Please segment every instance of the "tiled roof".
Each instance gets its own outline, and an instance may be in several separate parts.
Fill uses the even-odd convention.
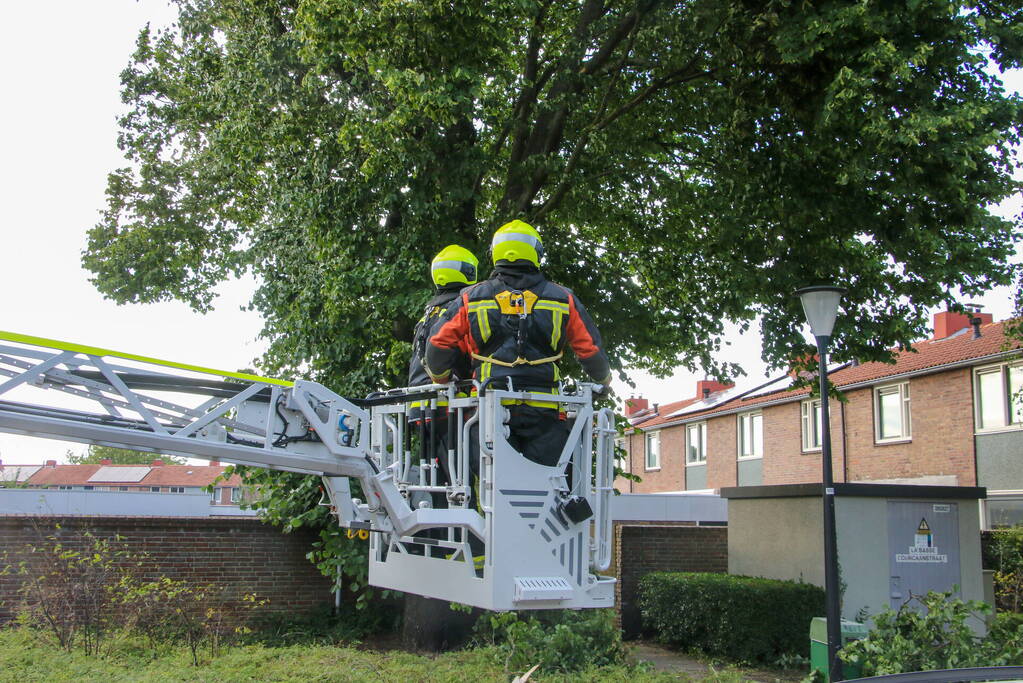
[[[652,411],[647,415],[643,415],[636,421],[630,421],[636,427],[640,427],[644,429],[678,418],[678,416],[672,417],[673,414],[703,400],[702,398],[695,397],[685,400],[657,406],[656,413]]]
[[[1023,348],[1020,340],[1005,338],[1005,321],[980,325],[981,337],[974,339],[972,328],[967,328],[942,339],[931,339],[912,344],[912,350],[896,352],[894,363],[871,362],[858,365],[847,364],[829,372],[830,381],[838,388],[873,383],[895,376],[941,370],[941,368],[983,359]],[[809,394],[809,387],[794,389],[787,385],[783,388],[725,402],[705,411],[694,411],[681,416],[671,416],[667,406],[658,410],[658,415],[633,425],[644,430],[670,423],[675,424],[681,421],[713,416],[718,413],[752,409],[763,404],[796,400]],[[680,406],[688,402],[682,401],[668,406]],[[690,405],[698,399],[688,399]]]
[[[149,475],[142,480],[142,484],[147,485],[176,486],[206,486],[212,483],[224,470],[224,466],[165,465],[151,470]],[[228,480],[218,483],[219,486],[241,486],[241,478],[237,475],[233,475]]]
[[[224,470],[226,466],[214,465],[166,465],[154,467],[148,467],[149,471],[141,480],[128,482],[114,477],[108,483],[93,477],[101,468],[106,471],[131,468],[138,469],[140,465],[91,465],[69,465],[43,466],[28,480],[27,484],[48,486],[61,485],[103,485],[107,483],[138,486],[185,486],[200,487],[210,485]],[[225,487],[241,486],[240,476],[234,475],[227,480],[218,484]]]

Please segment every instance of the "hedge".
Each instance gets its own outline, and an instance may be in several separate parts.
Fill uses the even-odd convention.
[[[741,662],[774,662],[780,655],[790,654],[809,655],[809,624],[813,617],[825,615],[825,594],[822,588],[805,583],[711,573],[656,572],[645,576],[640,580],[639,600],[644,632],[654,635],[658,641],[675,648],[700,650],[707,654]]]

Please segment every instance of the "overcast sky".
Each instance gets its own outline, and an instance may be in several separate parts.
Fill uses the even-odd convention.
[[[0,114],[3,156],[0,165],[3,265],[0,269],[0,329],[229,370],[250,366],[266,347],[257,337],[262,324],[257,313],[242,310],[255,286],[251,279],[221,285],[214,313],[196,314],[180,303],[119,306],[100,297],[79,262],[86,231],[96,223],[103,205],[107,172],[125,164],[116,145],[116,116],[124,111],[119,95],[119,72],[127,65],[139,29],[147,22],[166,26],[176,14],[163,0],[106,0],[91,2],[68,1],[6,3],[0,30],[0,72],[5,99]],[[84,451],[83,445],[0,434],[0,458],[9,463],[37,463],[50,458],[63,461],[66,450]],[[637,391],[618,386],[619,394],[640,393],[661,404],[693,396],[696,376],[684,372],[668,380],[655,380],[637,372]],[[727,357],[743,361],[753,380],[762,376],[759,336],[750,333],[742,338],[732,334]],[[1003,289],[979,300],[999,320],[1011,312],[1010,293]],[[1007,214],[1020,214],[1019,197],[1000,209]],[[1017,91],[1023,86],[1023,78],[1011,79]]]

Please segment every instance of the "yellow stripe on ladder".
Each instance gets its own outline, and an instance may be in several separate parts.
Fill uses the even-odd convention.
[[[201,366],[180,363],[117,351],[17,333],[4,331],[0,331],[0,340],[53,349],[96,356],[107,356],[147,363],[173,368],[247,381],[286,386],[293,386],[293,381],[265,377],[249,374],[214,369]]]

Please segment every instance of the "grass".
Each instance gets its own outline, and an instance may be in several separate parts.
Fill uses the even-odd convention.
[[[28,629],[0,628],[0,681],[15,683],[72,681],[79,683],[90,681],[116,682],[213,681],[383,681],[422,682],[509,681],[517,672],[506,672],[491,649],[483,648],[431,656],[395,651],[378,651],[347,645],[292,644],[280,647],[268,647],[260,644],[227,646],[212,661],[207,654],[200,667],[193,666],[187,648],[165,646],[155,652],[140,640],[123,636],[109,641],[99,656],[89,657],[77,651],[69,653],[57,648],[45,633]],[[530,680],[547,683],[560,681],[638,683],[689,680],[687,676],[651,672],[635,665],[597,668],[571,675],[546,675],[538,671]],[[738,681],[740,677],[729,675],[717,679],[722,683]]]

